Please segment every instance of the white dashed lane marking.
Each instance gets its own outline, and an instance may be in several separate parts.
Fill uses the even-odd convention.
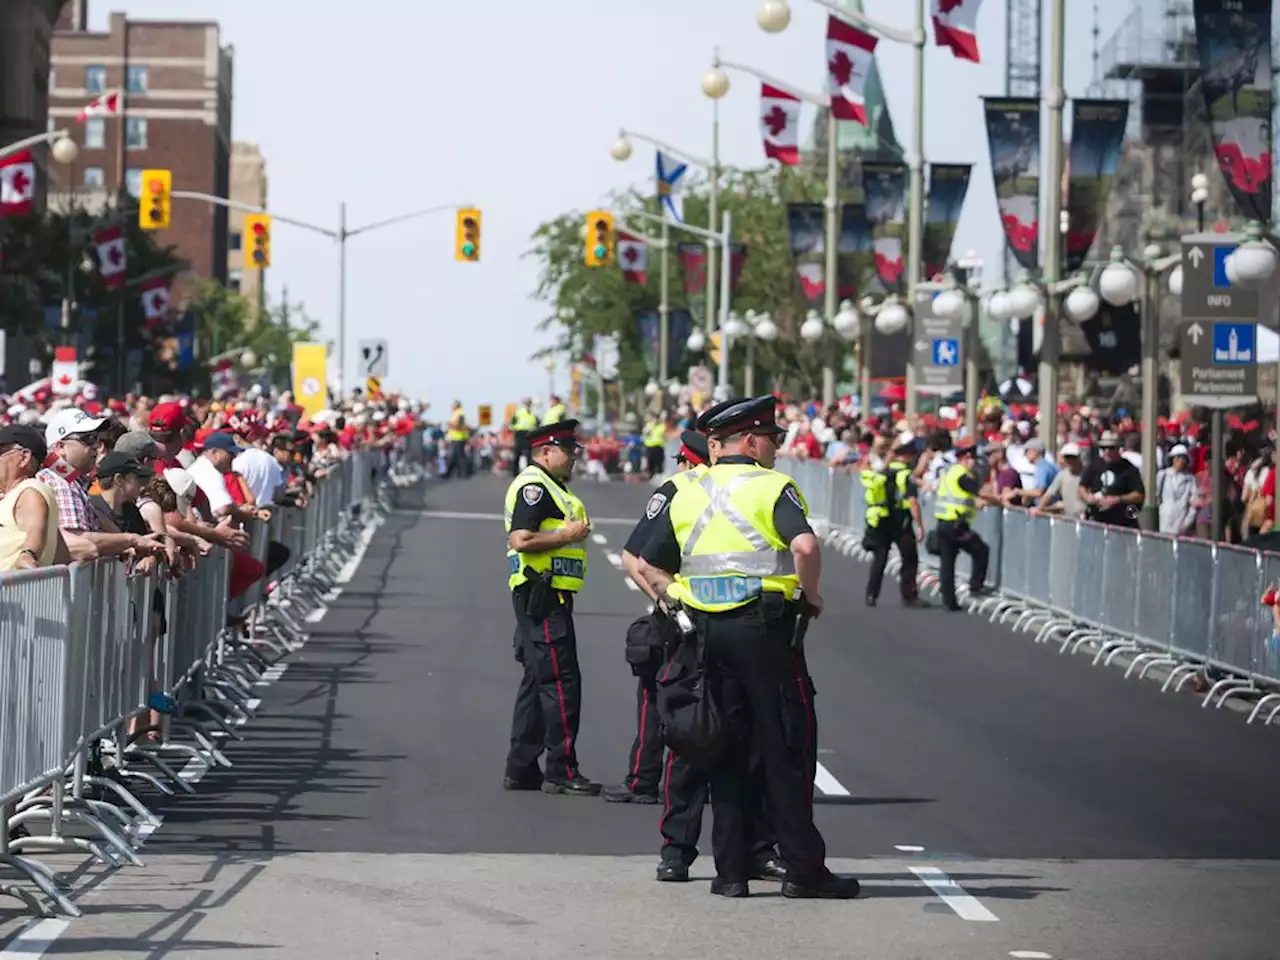
[[[998,918],[979,901],[941,870],[934,867],[919,867],[909,866],[908,869],[914,874],[963,920],[974,922],[998,922]]]
[[[622,559],[619,553],[612,552],[607,552],[606,556],[609,562],[616,568],[620,568],[622,564]]]
[[[603,545],[607,544],[607,538],[601,534],[597,533],[594,533],[590,536],[593,542],[598,545]]]

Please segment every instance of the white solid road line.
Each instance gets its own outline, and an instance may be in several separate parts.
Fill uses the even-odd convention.
[[[850,796],[849,791],[819,762],[817,764],[814,784],[823,795],[830,796]]]
[[[895,849],[901,852],[908,853],[921,853],[926,849],[922,846],[914,845],[895,845]]]
[[[907,867],[962,919],[973,922],[998,922],[998,918],[981,903],[941,870],[933,867],[918,867],[911,866]]]
[[[1009,952],[1009,956],[1018,960],[1052,960],[1052,955],[1046,952],[1027,950],[1015,950]]]

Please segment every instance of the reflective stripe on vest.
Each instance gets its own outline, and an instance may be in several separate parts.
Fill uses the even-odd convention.
[[[943,475],[938,488],[935,506],[935,516],[937,520],[944,521],[969,520],[974,516],[974,496],[964,491],[959,485],[959,479],[968,474],[968,470],[962,465],[957,464],[950,467]]]
[[[507,556],[510,589],[514,589],[528,580],[523,571],[527,567],[537,572],[552,572],[552,588],[575,592],[583,586],[587,567],[585,546],[582,541],[541,553],[519,553],[508,547]],[[568,519],[587,520],[586,508],[577,496],[557,483],[537,465],[531,465],[521,472],[508,487],[504,511],[504,526],[509,539],[516,499],[525,485],[532,483],[542,487],[544,496],[550,496],[564,517],[544,519],[539,526],[539,533],[562,529]]]

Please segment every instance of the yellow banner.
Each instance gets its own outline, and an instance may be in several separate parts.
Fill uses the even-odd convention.
[[[488,427],[492,425],[492,406],[487,405],[479,405],[478,412],[478,425],[482,427]]]
[[[295,403],[302,408],[305,417],[311,418],[327,407],[327,350],[324,344],[295,344],[293,355],[293,390]]]

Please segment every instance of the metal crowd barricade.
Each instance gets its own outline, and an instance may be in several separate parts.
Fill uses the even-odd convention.
[[[1092,649],[1095,663],[1110,663],[1120,654],[1129,657],[1126,676],[1144,676],[1156,666],[1169,670],[1163,690],[1179,690],[1200,672],[1211,673],[1213,682],[1201,705],[1221,707],[1227,699],[1247,697],[1255,701],[1248,720],[1270,723],[1280,715],[1280,631],[1259,598],[1267,588],[1280,583],[1280,555],[1060,517],[1041,516],[1019,508],[979,509],[974,524],[992,551],[986,584],[998,592],[970,606],[995,621],[1013,621],[1014,630],[1035,631],[1037,643],[1059,638],[1062,652]],[[776,467],[795,479],[826,539],[848,555],[866,557],[860,545],[865,515],[861,482],[856,474],[809,461],[780,458]],[[936,582],[936,559],[921,554],[921,584]],[[921,495],[921,512],[927,529],[935,527],[932,495]],[[967,556],[957,558],[957,581],[970,575]]]
[[[288,564],[274,573],[270,591],[260,583],[230,602],[231,554],[218,549],[181,574],[132,575],[125,563],[114,560],[0,574],[0,800],[6,819],[0,826],[0,862],[27,883],[0,883],[0,892],[15,896],[40,915],[80,915],[61,879],[33,853],[82,850],[108,866],[143,865],[136,851],[147,831],[161,822],[135,791],[145,787],[160,795],[196,792],[190,780],[172,761],[231,768],[219,739],[239,739],[238,726],[254,714],[253,687],[271,662],[270,655],[288,653],[304,639],[301,625],[332,588],[339,566],[356,550],[358,528],[388,508],[384,491],[372,485],[373,470],[382,454],[362,451],[341,462],[317,485],[313,502],[303,510],[284,509],[254,532],[251,552],[263,560],[271,538],[296,548]]]

